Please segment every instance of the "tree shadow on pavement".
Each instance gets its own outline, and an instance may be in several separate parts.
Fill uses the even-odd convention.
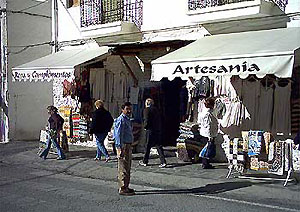
[[[208,194],[216,194],[225,192],[233,190],[252,186],[253,185],[262,184],[261,182],[257,183],[255,183],[247,181],[242,181],[244,182],[229,182],[213,184],[208,184],[202,187],[195,188],[189,189],[184,189],[164,190],[148,190],[136,191],[136,195],[140,195],[167,194],[203,194],[201,195]],[[266,182],[262,183],[266,185]]]

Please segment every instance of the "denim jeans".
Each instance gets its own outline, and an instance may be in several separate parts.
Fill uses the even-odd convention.
[[[105,133],[95,133],[97,147],[97,151],[96,158],[102,159],[101,158],[101,154],[103,154],[107,159],[109,156],[109,155],[107,151],[107,150],[104,145],[104,141],[108,133],[107,132]]]
[[[57,141],[57,138],[49,138],[47,141],[47,146],[40,155],[40,157],[44,158],[45,160],[47,156],[51,147],[51,143],[53,142],[57,149],[57,153],[59,157],[65,159],[65,156],[60,147],[60,146]]]

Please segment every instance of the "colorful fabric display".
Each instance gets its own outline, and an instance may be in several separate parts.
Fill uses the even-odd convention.
[[[261,145],[263,137],[263,132],[261,131],[249,131],[248,136],[248,155],[251,156],[259,155],[261,150]]]
[[[266,162],[261,160],[260,161],[258,157],[254,156],[252,158],[251,156],[250,163],[250,169],[255,170],[267,170],[268,168],[268,162]]]
[[[293,169],[296,171],[300,171],[300,150],[297,149],[293,149],[292,152]]]
[[[231,140],[229,144],[229,149],[228,160],[229,164],[237,165],[238,164],[243,164],[245,161],[243,149],[243,141],[238,138],[234,138],[232,142]]]
[[[271,142],[269,146],[268,165],[268,173],[279,175],[283,175],[284,171],[284,159],[283,155],[284,151],[284,146],[282,142],[276,141],[275,142]]]

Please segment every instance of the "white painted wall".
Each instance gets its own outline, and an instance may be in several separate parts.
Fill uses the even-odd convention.
[[[286,13],[291,13],[300,12],[300,0],[290,0],[286,8]],[[288,27],[300,27],[300,15],[297,16],[292,18],[291,17],[291,22],[288,23]]]
[[[175,27],[184,26],[192,24],[193,23],[189,22],[187,14],[188,8],[187,0],[176,0],[176,4],[173,0],[144,0],[144,16],[142,29],[143,31],[148,30],[155,30]]]
[[[144,33],[144,40],[155,41],[181,39],[195,39],[203,37],[207,32],[205,29],[197,26],[183,29],[183,26],[188,26],[195,25],[196,22],[199,22],[197,16],[188,16],[188,8],[187,0],[176,0],[176,4],[173,0],[144,0],[143,5],[143,24],[141,28]],[[67,9],[62,5],[66,5],[66,0],[58,0],[59,10],[59,41],[66,41],[78,39],[82,39],[83,37],[80,31],[80,7],[74,7]],[[290,0],[285,13],[300,11],[300,0]],[[237,10],[224,10],[224,13],[232,17],[240,16],[241,12]],[[298,20],[294,20],[287,26],[300,26],[300,19],[298,16]],[[174,27],[182,28],[179,30],[173,30]],[[246,11],[247,14],[252,12]]]
[[[144,0],[143,13],[143,24],[141,30],[145,32],[144,40],[159,41],[163,40],[180,39],[196,39],[202,36],[207,33],[203,28],[199,29],[195,28],[184,30],[179,32],[176,30],[170,33],[170,29],[160,33],[153,36],[149,34],[153,34],[152,30],[158,30],[183,26],[191,25],[195,24],[189,20],[190,19],[187,14],[187,0],[176,0],[176,4],[174,4],[174,0]],[[74,7],[66,9],[66,0],[62,0],[62,2],[59,0],[58,3],[58,18],[59,22],[58,31],[58,41],[67,41],[81,39],[84,37],[80,31],[80,7]],[[103,31],[107,31],[107,27],[101,29]],[[194,33],[192,37],[190,33]],[[82,31],[86,30],[83,27]],[[107,24],[108,27],[111,24]],[[83,33],[88,34],[86,32]],[[94,32],[91,34],[95,34]]]
[[[39,83],[25,82],[12,82],[10,74],[9,75],[9,106],[10,140],[29,140],[38,139],[40,130],[45,124],[48,116],[45,110],[45,106],[52,103],[52,84],[44,82]],[[11,73],[11,68],[34,60],[51,53],[51,48],[49,45],[45,45],[29,48],[19,53],[16,53],[23,48],[15,48],[15,46],[23,46],[51,41],[51,18],[47,18],[38,16],[34,16],[20,13],[8,13],[8,51],[10,52],[8,56],[8,67],[9,73]],[[41,2],[30,0],[8,0],[7,7],[8,10],[17,11],[39,4]],[[24,11],[32,13],[45,15],[51,17],[51,1]]]
[[[62,0],[62,1],[58,0],[58,40],[59,42],[63,41],[67,41],[79,39],[83,38],[80,31],[80,6],[68,8],[66,8],[67,4],[66,5],[66,0]]]

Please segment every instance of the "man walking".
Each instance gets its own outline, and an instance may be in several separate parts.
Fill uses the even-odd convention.
[[[120,116],[115,120],[114,127],[114,131],[115,145],[117,149],[118,167],[118,173],[119,195],[134,195],[135,193],[133,189],[129,188],[130,178],[130,173],[132,158],[132,147],[131,145],[133,141],[132,122],[131,124],[130,116],[132,112],[132,106],[130,102],[126,102],[121,106],[122,112]]]
[[[149,98],[145,100],[144,121],[144,127],[146,130],[146,141],[147,145],[145,154],[143,160],[144,161],[139,161],[139,164],[143,166],[147,166],[149,158],[151,147],[156,147],[157,150],[159,155],[161,164],[158,167],[163,168],[167,166],[162,145],[162,129],[161,116],[160,112],[157,107],[154,106],[154,100],[150,98]]]
[[[113,119],[110,113],[104,108],[104,104],[102,100],[96,100],[95,105],[96,109],[92,116],[92,120],[90,128],[90,133],[94,133],[96,138],[97,148],[97,152],[96,156],[94,160],[101,160],[101,155],[102,153],[105,157],[105,162],[108,162],[109,158],[109,155],[107,150],[104,145],[104,141],[108,133],[111,129],[113,123]]]

